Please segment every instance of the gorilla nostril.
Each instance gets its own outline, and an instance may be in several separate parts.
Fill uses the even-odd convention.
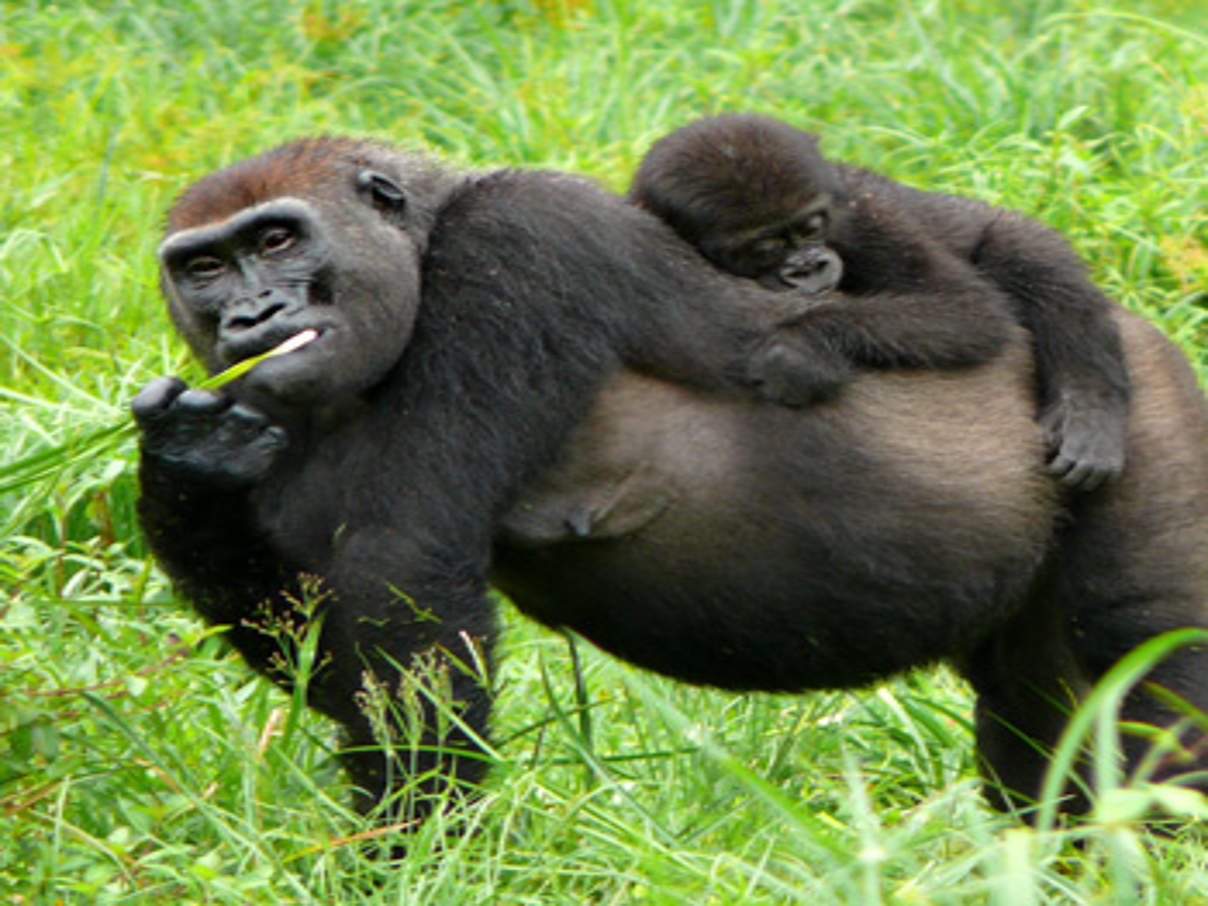
[[[286,308],[284,302],[277,302],[268,306],[262,310],[257,318],[257,323],[262,323],[274,317]]]
[[[229,314],[223,319],[223,327],[228,330],[240,331],[250,329],[268,321],[285,310],[286,306],[284,302],[278,301],[262,307],[256,306],[248,306],[237,312]]]

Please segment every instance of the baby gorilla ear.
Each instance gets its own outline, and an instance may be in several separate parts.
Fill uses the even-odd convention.
[[[367,195],[372,205],[389,221],[400,225],[407,206],[407,194],[399,183],[379,171],[366,169],[359,172],[356,179],[358,189]]]

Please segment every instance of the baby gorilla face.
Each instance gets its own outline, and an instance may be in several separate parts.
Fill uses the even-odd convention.
[[[828,212],[824,203],[811,205],[785,223],[759,229],[753,236],[750,230],[723,230],[701,240],[700,247],[705,256],[723,269],[740,276],[753,278],[766,288],[778,290],[793,289],[812,294],[823,293],[837,286],[843,275],[843,264],[838,254],[824,243],[830,226]]]
[[[808,231],[792,226],[770,233],[763,231],[754,238],[723,233],[701,240],[701,252],[723,271],[754,279],[768,290],[798,290],[812,294],[834,289],[843,277],[843,261],[835,250],[824,244],[820,236],[826,232],[816,227]]]

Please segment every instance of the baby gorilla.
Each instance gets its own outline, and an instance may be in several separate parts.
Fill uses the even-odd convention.
[[[827,161],[818,151],[816,137],[765,115],[739,114],[701,119],[656,141],[641,163],[630,191],[631,200],[660,217],[718,267],[772,289],[793,290],[813,297],[784,323],[797,335],[756,360],[756,380],[772,382],[768,396],[792,401],[793,371],[812,371],[812,392],[797,393],[800,402],[833,393],[850,373],[825,356],[841,354],[850,366],[943,368],[977,363],[996,351],[1002,306],[1032,333],[1039,397],[1039,419],[1051,451],[1050,470],[1067,487],[1087,491],[1117,476],[1122,468],[1129,382],[1109,300],[1087,279],[1081,261],[1057,233],[1023,215],[968,198],[916,190],[854,166]],[[835,286],[848,295],[845,303],[830,303],[824,294]],[[810,355],[801,355],[800,345],[813,331],[818,338]]]

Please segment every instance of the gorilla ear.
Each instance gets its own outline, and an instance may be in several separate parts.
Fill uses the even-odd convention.
[[[400,218],[406,208],[407,198],[405,190],[393,179],[378,171],[366,169],[359,172],[356,179],[358,189],[367,193],[372,204],[385,216],[393,220]]]

